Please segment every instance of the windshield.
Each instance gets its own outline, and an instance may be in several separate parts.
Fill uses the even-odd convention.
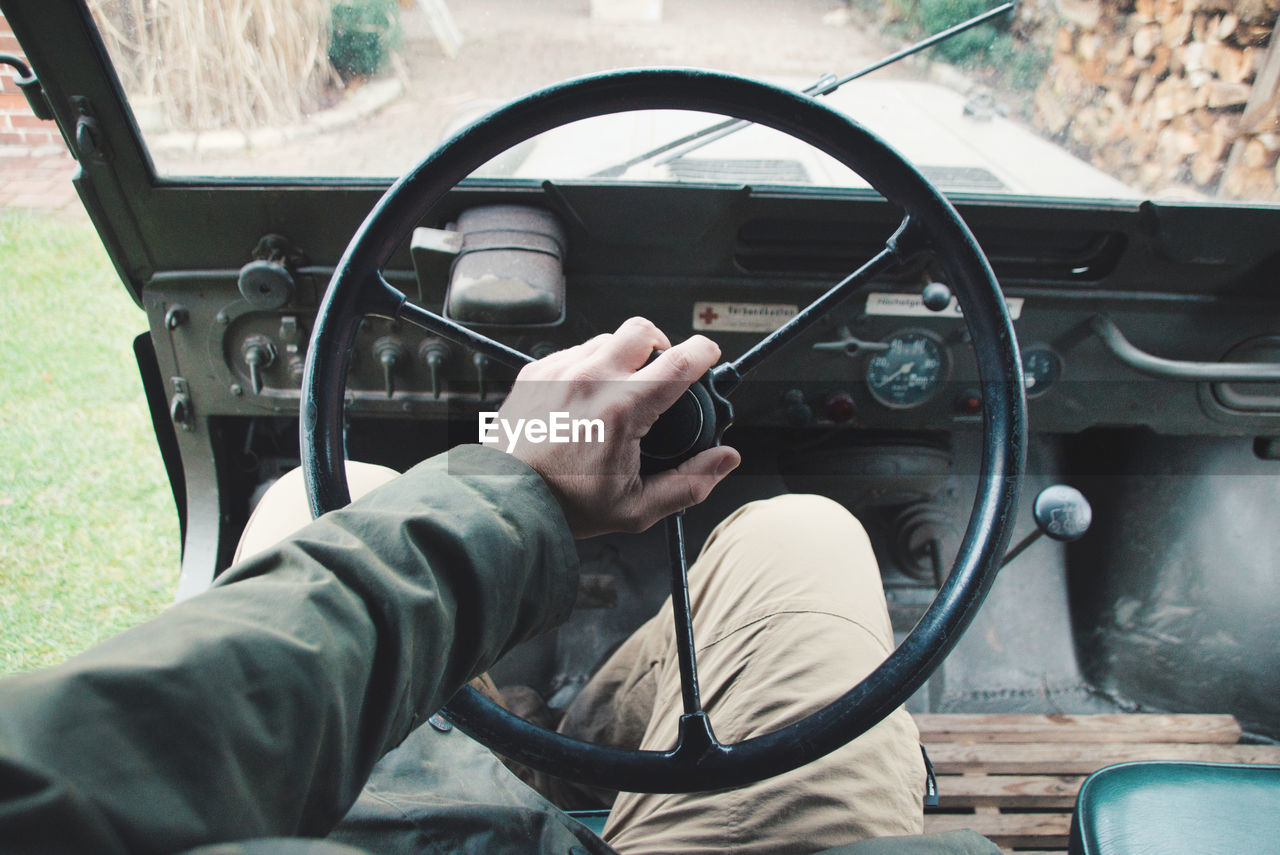
[[[691,65],[730,71],[802,90],[829,75],[845,77],[911,44],[999,5],[989,0],[790,0],[542,0],[230,0],[218,3],[176,3],[153,0],[89,0],[157,170],[162,176],[325,177],[392,178],[405,171],[454,130],[524,92],[574,76],[619,67]],[[1227,10],[1214,3],[1065,1],[1022,4],[987,23],[842,86],[824,99],[887,139],[947,193],[1044,197],[1272,201],[1278,198],[1280,134],[1276,108],[1280,53],[1268,48],[1277,12],[1258,2],[1254,11]],[[558,129],[495,160],[481,171],[485,178],[688,182],[831,187],[866,186],[838,164],[782,134],[756,127],[662,151],[668,143],[719,122],[721,117],[664,111],[604,117]],[[1172,21],[1156,20],[1155,7],[1174,9]]]

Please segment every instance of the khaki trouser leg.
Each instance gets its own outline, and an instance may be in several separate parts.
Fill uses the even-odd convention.
[[[892,649],[892,632],[875,559],[862,526],[838,504],[815,496],[789,496],[744,506],[714,531],[690,574],[698,668],[703,703],[719,740],[729,743],[776,730],[829,703],[879,665]],[[738,790],[686,795],[619,794],[603,836],[624,855],[681,852],[812,852],[870,837],[921,833],[925,775],[916,727],[901,708],[859,739],[806,767]],[[619,746],[665,749],[674,745],[681,698],[669,602],[617,650],[568,711],[560,729],[570,735]]]
[[[782,727],[826,704],[875,668],[892,649],[892,635],[875,559],[862,526],[839,505],[814,496],[790,496],[747,505],[715,529],[690,573],[702,700],[721,742],[734,742]],[[915,726],[902,709],[855,742],[802,769],[734,791],[683,795],[619,794],[604,837],[626,855],[650,852],[813,852],[863,838],[921,833],[924,772]],[[669,602],[614,653],[567,712],[560,730],[576,737],[626,747],[669,748],[674,742],[681,701]],[[270,545],[309,522],[299,470],[292,471],[271,487],[252,515],[236,552],[236,561]],[[354,499],[397,475],[389,468],[348,462],[348,478]]]
[[[235,563],[275,544],[307,525],[311,519],[301,467],[289,471],[268,488],[253,511],[242,534],[233,557]],[[392,469],[374,464],[352,461],[346,461],[346,473],[350,496],[353,501],[377,487],[394,479],[399,473]]]

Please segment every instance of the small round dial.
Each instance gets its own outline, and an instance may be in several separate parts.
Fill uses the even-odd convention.
[[[1043,345],[1035,345],[1022,349],[1021,360],[1024,377],[1025,396],[1032,398],[1042,395],[1060,378],[1063,366],[1061,358],[1057,353]]]
[[[888,349],[877,353],[867,364],[866,378],[869,392],[880,403],[893,408],[907,408],[920,405],[935,394],[946,380],[947,362],[945,347],[936,336],[922,331],[899,332],[887,340]]]

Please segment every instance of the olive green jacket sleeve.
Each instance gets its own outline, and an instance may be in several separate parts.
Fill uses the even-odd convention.
[[[7,852],[171,852],[216,840],[325,833],[345,814],[376,761],[510,646],[564,620],[571,609],[577,582],[577,553],[559,507],[538,474],[492,448],[465,447],[428,461],[343,510],[325,516],[282,543],[225,573],[212,589],[60,666],[0,680],[0,850]]]

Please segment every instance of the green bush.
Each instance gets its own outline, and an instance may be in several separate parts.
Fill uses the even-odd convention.
[[[994,20],[951,37],[928,51],[935,59],[968,69],[981,70],[1002,85],[1024,89],[1035,89],[1047,66],[1049,53],[1046,47],[1009,31],[1013,16],[1003,15]],[[897,25],[904,31],[904,38],[916,39],[935,34],[987,11],[996,4],[991,0],[895,0],[893,10]]]
[[[1007,41],[1009,37],[1002,31],[1007,29],[1008,15],[1002,15],[996,20],[1000,23],[987,23],[954,36],[933,48],[934,54],[951,63],[965,65],[982,64],[988,57],[993,45],[1002,37]],[[916,23],[921,31],[928,34],[935,33],[974,17],[991,8],[993,4],[987,0],[918,0]]]
[[[398,45],[401,35],[398,0],[340,0],[332,6],[330,31],[329,60],[344,79],[372,76],[381,70],[390,52]]]

